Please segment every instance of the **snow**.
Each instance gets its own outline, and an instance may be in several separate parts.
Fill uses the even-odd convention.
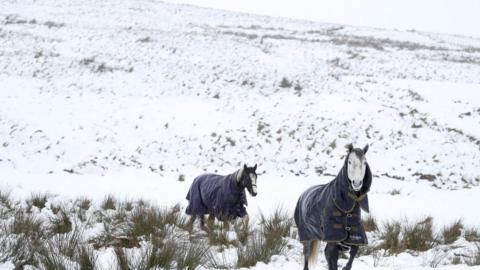
[[[288,1],[258,0],[247,0],[235,2],[208,0],[167,0],[168,2],[181,3],[204,7],[215,8],[272,16],[276,16],[342,24],[359,25],[380,28],[424,31],[480,37],[480,33],[477,26],[480,22],[475,12],[480,9],[478,1],[466,0],[459,1],[447,0],[425,0],[420,2],[412,0],[392,0],[388,1],[374,0],[355,1],[351,0],[325,0],[321,1],[307,0]]]
[[[259,164],[259,196],[249,199],[248,210],[253,219],[280,206],[291,212],[300,193],[310,186],[330,181],[340,168],[347,143],[358,145],[371,144],[367,158],[374,174],[374,182],[369,196],[372,214],[380,221],[432,217],[439,228],[460,218],[468,227],[480,224],[477,210],[480,178],[478,174],[480,111],[480,39],[411,31],[407,32],[251,15],[147,0],[103,1],[13,1],[0,1],[0,171],[0,190],[6,190],[20,200],[45,191],[61,201],[86,196],[98,203],[108,194],[127,199],[142,198],[161,205],[186,204],[185,195],[193,178],[205,171],[227,174],[233,172],[244,162]],[[378,269],[427,269],[431,253],[425,257],[403,254],[381,259]],[[268,264],[259,263],[253,269],[299,269],[302,260],[300,243],[292,240],[293,252],[287,256],[277,256]],[[371,269],[377,262],[369,255],[355,261],[355,269]],[[113,253],[108,250],[99,257],[105,269],[112,265]],[[292,83],[291,87],[280,87],[283,77]],[[0,270],[13,268],[8,262],[0,265]],[[444,269],[465,269],[461,266],[440,266]],[[318,269],[326,263],[321,259]]]

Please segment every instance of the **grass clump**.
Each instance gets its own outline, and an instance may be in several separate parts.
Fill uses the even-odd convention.
[[[474,227],[470,227],[470,228],[465,229],[464,236],[467,241],[471,242],[480,241],[480,231],[478,228]]]
[[[81,209],[86,211],[89,210],[92,204],[91,200],[87,198],[83,197],[76,200],[76,205]]]
[[[41,210],[44,208],[45,208],[47,200],[47,195],[45,194],[32,194],[30,198],[27,202],[27,205],[32,206],[34,206]]]
[[[251,235],[252,231],[252,229],[250,225],[248,220],[242,219],[240,219],[234,223],[234,230],[236,233],[238,241],[243,245],[246,245],[249,237]]]
[[[401,223],[397,221],[389,221],[384,224],[381,230],[381,235],[380,237],[383,241],[381,247],[386,250],[387,250],[392,254],[397,254],[403,251],[400,235],[402,228]]]
[[[210,223],[208,226],[208,231],[207,229],[209,244],[213,246],[229,246],[231,243],[226,232],[223,227],[223,224],[215,223]]]
[[[285,77],[283,77],[279,85],[282,88],[291,88],[293,85],[294,84]]]
[[[107,196],[104,200],[101,205],[101,208],[104,210],[116,210],[116,199],[111,195],[107,195]]]
[[[293,225],[293,221],[287,213],[280,208],[277,208],[271,216],[267,217],[261,215],[260,230],[252,235],[246,245],[237,249],[237,254],[238,258],[237,263],[237,267],[250,267],[256,265],[256,263],[260,261],[267,264],[273,255],[282,254],[287,246],[287,242],[285,238],[290,235],[290,230]]]
[[[363,225],[366,232],[373,232],[378,230],[378,227],[376,219],[373,216],[369,215],[364,219],[362,221]]]
[[[462,222],[461,220],[457,220],[451,224],[450,225],[443,228],[441,233],[443,237],[443,240],[444,244],[451,244],[457,240],[461,235],[463,227],[464,227]]]
[[[55,217],[51,218],[50,221],[50,232],[53,234],[63,234],[68,233],[72,231],[72,222],[71,220],[65,212],[64,210],[60,210]]]
[[[11,194],[6,192],[0,191],[0,206],[3,207],[8,208],[6,209],[11,209],[13,204],[10,195]]]
[[[175,258],[177,265],[177,269],[180,270],[184,269],[191,270],[197,269],[197,267],[203,264],[207,264],[208,256],[206,256],[210,251],[208,247],[205,247],[205,243],[195,243],[191,244],[187,242],[183,242],[178,248],[176,253]]]
[[[412,224],[407,224],[403,229],[403,237],[402,242],[403,248],[416,251],[424,251],[428,250],[434,246],[437,242],[436,236],[434,234],[432,228],[432,217],[428,217],[420,222],[416,222]]]
[[[128,249],[116,247],[114,250],[117,264],[117,269],[124,270],[136,269],[137,270],[160,269],[173,269],[184,270],[182,269],[192,270],[196,269],[201,265],[207,264],[209,248],[205,248],[204,244],[184,242],[167,241],[161,248],[148,244],[139,251],[141,252],[134,253]]]
[[[475,247],[472,251],[470,256],[469,257],[466,261],[467,264],[471,266],[473,266],[480,265],[480,244],[478,243],[476,243]]]
[[[237,249],[237,267],[241,268],[244,267],[248,268],[254,266],[259,262],[267,263],[273,255],[280,254],[283,250],[286,245],[285,241],[280,245],[275,245],[276,242],[268,242],[262,234],[257,233],[250,237],[250,240],[248,244],[244,246]],[[274,244],[274,246],[271,245]]]

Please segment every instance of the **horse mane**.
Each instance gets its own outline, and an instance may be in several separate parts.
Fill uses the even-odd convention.
[[[237,171],[236,175],[236,179],[237,183],[240,182],[241,178],[243,174],[244,168],[243,164],[240,169]]]

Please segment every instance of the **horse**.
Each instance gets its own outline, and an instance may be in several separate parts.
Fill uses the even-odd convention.
[[[237,218],[241,218],[245,217],[248,224],[248,215],[246,210],[247,200],[245,189],[247,189],[251,196],[254,197],[257,195],[257,172],[256,174],[257,165],[249,168],[245,163],[240,169],[228,175],[220,175],[208,173],[196,177],[191,185],[186,197],[188,201],[188,205],[186,209],[186,214],[191,216],[190,223],[192,225],[197,217],[200,217],[200,224],[202,229],[205,229],[205,223],[204,216],[208,214],[209,223],[213,223],[216,218],[224,223],[224,228],[228,230],[230,222]]]
[[[320,241],[324,241],[327,243],[324,251],[329,270],[336,270],[340,251],[349,251],[349,259],[343,270],[350,270],[360,245],[366,245],[368,241],[361,219],[361,209],[368,213],[369,209],[367,194],[372,182],[372,175],[365,156],[368,150],[368,144],[363,148],[354,148],[352,144],[347,144],[347,153],[343,165],[337,176],[330,182],[324,185],[318,185],[311,187],[302,193],[297,203],[294,214],[294,219],[298,229],[299,238],[303,245],[304,265],[304,270],[309,270],[309,264],[315,264]]]

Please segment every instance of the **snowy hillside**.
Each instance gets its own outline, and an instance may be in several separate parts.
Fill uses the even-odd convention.
[[[389,31],[258,16],[143,0],[19,1],[0,1],[0,186],[23,198],[34,192],[47,192],[71,198],[85,194],[99,200],[109,193],[125,197],[144,198],[166,204],[184,203],[184,196],[193,177],[204,171],[230,173],[244,162],[260,164],[259,196],[251,201],[249,212],[267,211],[281,202],[289,210],[293,208],[299,193],[312,184],[328,182],[340,169],[347,142],[357,145],[371,144],[367,157],[375,177],[371,201],[373,212],[378,218],[430,215],[445,223],[461,217],[468,224],[478,224],[480,217],[471,215],[479,204],[480,114],[480,40],[432,33]]]

